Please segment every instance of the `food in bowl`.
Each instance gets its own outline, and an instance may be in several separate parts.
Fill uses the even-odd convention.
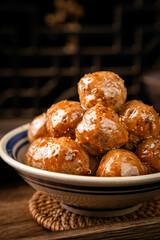
[[[31,144],[27,152],[26,159],[26,163],[30,166],[38,168],[45,170],[56,172],[72,174],[77,175],[85,175],[89,173],[90,173],[89,164],[89,157],[87,153],[82,149],[78,143],[71,139],[66,137],[55,138],[51,137],[45,137],[43,138],[39,138]]]
[[[138,146],[136,150],[136,153],[139,158],[140,158],[143,163],[148,169],[150,173],[153,173],[159,171],[160,173],[160,138],[159,138],[152,137],[145,140],[140,144]]]
[[[160,130],[160,123],[158,114],[152,107],[137,100],[126,102],[127,92],[122,79],[115,73],[102,71],[88,74],[81,78],[78,84],[78,89],[80,102],[77,102],[65,100],[52,105],[47,112],[33,120],[30,124],[28,132],[29,139],[32,143],[27,152],[26,159],[26,164],[33,167],[54,172],[65,173],[76,175],[88,175],[100,177],[133,176],[144,175],[152,172],[146,163],[137,149],[141,149],[140,145],[144,139],[149,139],[152,137],[158,137]],[[155,161],[154,172],[160,171],[159,165],[160,159],[159,153],[159,148]],[[43,123],[35,125],[36,121],[41,121]],[[152,147],[149,150],[152,156]],[[37,134],[32,133],[37,132]]]
[[[103,157],[100,163],[96,175],[102,177],[123,176],[134,176],[143,175],[147,174],[147,170],[140,160],[133,152],[123,149],[115,149],[106,153]]]
[[[126,127],[123,123],[119,117],[115,112],[115,111],[110,108],[107,108],[100,104],[96,104],[95,106],[86,111],[86,112],[83,117],[81,122],[77,125],[76,132],[76,139],[86,151],[90,154],[95,156],[104,154],[107,151],[114,148],[118,148],[125,144],[128,140],[128,132]]]
[[[28,123],[15,129],[5,135],[0,142],[0,155],[4,161],[15,169],[25,181],[35,189],[58,200],[64,209],[83,215],[102,217],[120,216],[136,210],[140,207],[142,202],[152,199],[160,194],[160,172],[156,173],[136,176],[117,177],[100,177],[88,175],[86,176],[61,173],[43,170],[39,168],[32,167],[25,164],[25,157],[29,144],[27,135],[28,127]],[[96,157],[90,159],[91,165],[89,168],[96,174],[97,163],[99,165],[100,158]]]
[[[109,107],[116,111],[121,108],[124,103],[126,100],[127,95],[127,91],[124,84],[124,80],[118,75],[112,72],[108,71],[100,71],[98,72],[90,73],[81,78],[78,84],[78,91],[81,104],[85,109],[88,109],[94,106],[98,103],[103,105],[108,108]]]
[[[121,110],[119,111],[119,115],[121,116],[125,123],[127,127],[129,135],[129,138],[128,145],[132,145],[136,147],[143,140],[152,136],[157,137],[159,133],[159,118],[158,114],[154,109],[153,107],[143,103],[143,102],[137,100],[133,100],[125,103]]]
[[[28,134],[28,138],[30,142],[32,142],[38,138],[41,137],[45,137],[49,135],[48,130],[47,132],[46,121],[47,123],[46,113],[42,113],[42,114],[34,118],[30,124],[29,123]]]
[[[35,118],[29,125],[25,125],[13,130],[4,136],[0,143],[0,154],[6,163],[15,168],[25,181],[35,189],[58,200],[63,208],[78,214],[101,217],[118,216],[137,210],[144,201],[152,199],[160,194],[160,170],[154,167],[153,172],[153,158],[157,166],[159,166],[159,144],[154,144],[154,149],[147,144],[147,159],[143,158],[146,146],[143,142],[153,138],[160,139],[159,136],[151,136],[153,132],[160,132],[160,122],[154,125],[154,130],[150,121],[149,125],[151,128],[150,135],[145,139],[140,139],[134,144],[128,141],[126,136],[130,135],[129,127],[127,126],[126,121],[130,116],[123,116],[119,114],[125,103],[123,96],[116,94],[116,81],[118,81],[118,77],[114,78],[112,87],[112,81],[107,79],[107,76],[116,76],[112,73],[98,74],[98,82],[93,85],[90,78],[85,78],[86,92],[90,89],[94,95],[90,94],[89,98],[95,97],[96,101],[91,101],[91,103],[86,109],[83,105],[84,99],[80,99],[79,107],[81,105],[83,110],[83,114],[73,128],[75,132],[78,124],[84,123],[84,116],[88,114],[90,124],[90,128],[94,128],[94,122],[88,113],[92,108],[96,108],[97,104],[108,113],[108,124],[101,124],[102,129],[105,125],[109,129],[109,121],[110,123],[110,135],[107,136],[113,144],[101,154],[93,155],[76,139],[74,141],[75,133],[71,136],[66,136],[66,131],[60,120],[59,130],[62,130],[62,136],[54,136],[49,130],[47,126],[48,118],[46,113]],[[94,134],[105,143],[105,129],[99,131],[99,124],[98,121]],[[51,140],[52,143],[61,142],[58,148],[60,156],[56,155],[56,148],[51,149],[48,145]],[[103,93],[107,94],[107,91],[112,92],[109,102],[103,101]],[[102,176],[102,171],[99,170],[101,165],[105,171],[108,165],[107,176]],[[132,152],[128,153],[125,149],[127,144],[131,146]],[[114,154],[119,151],[124,152],[125,158],[122,153],[116,158]],[[122,140],[123,143],[119,145],[119,136],[125,134]],[[105,93],[101,90],[103,84],[108,87]],[[70,123],[64,117],[64,122],[69,127]],[[152,163],[152,172],[149,168],[148,162]],[[33,132],[33,137],[29,138],[29,131]],[[138,108],[145,112],[141,103]],[[119,98],[120,105],[117,108],[117,98]],[[110,161],[108,161],[107,157],[111,152]],[[51,117],[55,118],[57,109]],[[76,155],[76,150],[83,155]],[[137,127],[142,123],[139,119]],[[119,169],[119,174],[117,174],[117,166]],[[135,157],[135,153],[138,156],[139,160]],[[80,171],[75,170],[80,166]],[[109,168],[113,170],[111,175]],[[34,148],[37,142],[39,145]],[[155,118],[159,114],[155,113]],[[119,129],[121,129],[122,133],[119,133]],[[121,128],[115,126],[119,126],[120,122]],[[151,161],[152,154],[154,156]],[[97,111],[94,111],[95,116]],[[145,131],[148,125],[146,124]],[[145,124],[140,127],[143,128]],[[66,143],[67,138],[68,144]],[[102,136],[97,135],[102,134]]]
[[[77,125],[82,119],[83,115],[85,111],[81,106],[79,102],[73,101],[64,100],[52,105],[47,111],[47,121],[46,123],[48,131],[50,135],[51,136],[57,138],[64,136],[69,137],[73,139],[75,139],[75,129]]]

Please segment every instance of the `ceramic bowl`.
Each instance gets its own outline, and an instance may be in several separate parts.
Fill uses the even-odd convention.
[[[106,177],[84,176],[56,173],[38,169],[25,165],[25,156],[29,143],[27,136],[28,123],[13,130],[4,136],[0,143],[0,154],[3,160],[17,171],[25,181],[35,189],[53,197],[60,201],[62,206],[70,211],[84,215],[91,216],[105,217],[108,216],[119,216],[138,209],[143,201],[149,200],[160,194],[160,173],[150,174],[141,176],[125,177]]]

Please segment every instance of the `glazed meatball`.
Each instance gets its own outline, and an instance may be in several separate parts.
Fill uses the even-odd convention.
[[[44,113],[40,115],[36,117],[35,117],[29,125],[28,132],[28,138],[30,142],[32,142],[38,138],[41,137],[49,136],[46,126],[46,114]]]
[[[155,171],[160,171],[160,138],[157,138],[153,137],[155,138],[150,138],[145,140],[140,144],[138,146],[136,152],[136,154],[144,164],[148,168],[150,173],[157,172]]]
[[[78,175],[86,175],[90,173],[91,172],[89,168],[89,157],[80,146],[78,143],[71,139],[66,137],[56,138],[50,137],[46,137],[44,138],[40,138],[34,141],[30,146],[27,152],[26,157],[26,164],[33,167],[37,168],[54,172],[71,174]]]
[[[127,95],[127,91],[124,85],[124,81],[116,74],[112,72],[106,71],[99,71],[101,72],[96,72],[91,74],[87,74],[83,77],[81,79],[78,84],[78,91],[81,104],[85,109],[88,109],[92,107],[98,103],[104,105],[105,107],[109,107],[116,111],[123,105],[126,99]]]
[[[132,176],[143,175],[147,174],[147,171],[143,164],[142,164],[140,160],[133,152],[123,149],[116,149],[110,151],[106,154],[103,157],[98,168],[96,175],[101,177],[105,177],[128,176]]]
[[[120,116],[123,118],[128,130],[129,134],[129,139],[128,144],[124,146],[128,149],[132,149],[132,145],[136,147],[138,143],[147,138],[151,136],[158,136],[159,130],[159,120],[158,113],[151,106],[147,105],[140,101],[136,100],[132,100],[124,104],[124,105],[120,111]]]
[[[73,139],[75,139],[75,129],[77,125],[81,120],[85,111],[81,106],[79,102],[71,101],[63,100],[65,101],[62,101],[52,105],[48,110],[47,113],[47,129],[51,136],[55,137],[56,138],[63,136],[69,137]]]
[[[118,148],[124,144],[128,141],[128,134],[127,130],[125,126],[119,117],[112,109],[108,108],[108,109],[103,106],[104,105],[97,104],[97,105],[89,109],[84,115],[82,120],[78,125],[76,129],[76,139],[87,152],[92,155],[101,155],[107,151],[114,148]]]

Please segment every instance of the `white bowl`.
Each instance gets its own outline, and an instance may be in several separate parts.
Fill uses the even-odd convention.
[[[60,201],[63,207],[73,212],[90,216],[99,216],[103,217],[110,216],[119,216],[138,209],[143,201],[149,200],[160,194],[160,173],[150,174],[141,176],[125,177],[106,177],[84,176],[56,173],[38,169],[25,165],[25,156],[29,143],[27,136],[28,123],[11,131],[3,137],[0,143],[0,154],[3,160],[15,169],[27,183],[33,187],[33,188],[53,197]]]

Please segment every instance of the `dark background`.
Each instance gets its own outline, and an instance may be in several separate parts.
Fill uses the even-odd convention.
[[[153,106],[160,113],[160,20],[160,1],[154,0],[129,0],[131,1],[119,0],[106,1],[98,0],[54,0],[43,1],[33,0],[0,0],[0,79],[1,83],[0,92],[0,112],[1,136],[13,127],[19,124],[30,120],[37,115],[43,112],[55,102],[65,99],[78,100],[77,87],[78,80],[85,74],[99,70],[108,70],[117,73],[124,79],[128,92],[128,100],[137,98]],[[2,161],[0,161],[0,182],[20,181],[20,177],[9,167]]]

